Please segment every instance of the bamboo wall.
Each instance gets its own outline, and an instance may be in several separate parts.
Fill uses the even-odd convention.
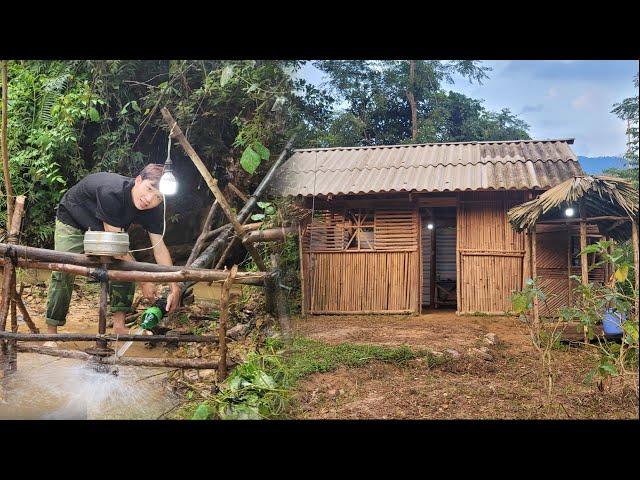
[[[540,287],[546,297],[546,302],[540,302],[540,316],[553,316],[559,313],[559,309],[572,303],[570,290],[576,287],[578,283],[569,279],[569,274],[581,276],[581,265],[572,266],[570,274],[567,269],[570,260],[569,251],[569,235],[575,238],[579,237],[579,227],[574,224],[568,232],[566,225],[538,225],[536,230],[537,244],[537,273]],[[600,267],[589,271],[589,282],[604,282],[604,269]],[[598,234],[597,227],[589,225],[587,232],[590,241],[595,241]],[[588,255],[588,265],[594,264],[595,254]]]
[[[459,194],[457,221],[458,243],[457,247],[458,259],[458,313],[474,313],[479,312],[496,314],[511,310],[511,303],[509,299],[513,290],[521,289],[525,249],[524,235],[515,232],[507,220],[506,212],[513,206],[525,201],[524,192],[465,192]]]
[[[302,238],[302,262],[304,282],[304,306],[306,312],[315,314],[330,313],[406,313],[420,311],[420,283],[419,220],[417,209],[345,209],[317,212],[313,222],[306,228]]]

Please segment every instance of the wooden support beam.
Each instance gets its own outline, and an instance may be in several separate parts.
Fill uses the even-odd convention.
[[[35,353],[64,358],[71,358],[88,361],[89,360],[95,360],[99,364],[133,366],[164,367],[182,368],[193,369],[218,369],[218,363],[203,359],[173,358],[158,358],[116,357],[97,358],[85,352],[74,350],[64,350],[52,348],[35,346],[17,345],[17,352]],[[233,364],[227,366],[232,368]]]
[[[226,378],[227,374],[226,364],[227,360],[227,350],[226,339],[227,323],[229,312],[229,301],[230,291],[238,269],[238,265],[233,265],[228,278],[224,282],[221,289],[220,310],[219,339],[219,343],[220,359],[218,367],[218,382],[222,382]]]
[[[237,188],[233,183],[229,182],[228,181],[228,186],[232,193],[233,193],[244,202],[246,203],[248,201],[249,197]]]
[[[177,139],[200,173],[211,190],[223,211],[230,222],[237,235],[242,237],[243,233],[241,222],[233,212],[229,204],[224,195],[217,185],[217,180],[213,177],[190,144],[173,118],[167,108],[162,108],[161,113],[170,130],[171,137]],[[246,247],[259,269],[265,271],[266,266],[261,256],[253,246],[251,245]]]
[[[286,299],[280,286],[280,274],[272,276],[275,290],[274,301],[275,299],[275,311],[278,321],[282,337],[286,343],[290,343],[291,339],[291,323],[289,315],[287,311]],[[275,254],[271,254],[272,274],[279,270],[279,255]]]
[[[572,253],[571,230],[569,224],[567,224],[567,270],[568,292],[568,306],[572,306],[573,302],[573,294],[572,292],[573,288],[571,276],[572,258]]]
[[[205,242],[206,241],[205,236],[209,232],[215,218],[217,211],[219,205],[217,200],[215,200],[209,211],[201,232],[185,265],[187,266],[191,265],[201,252]]]
[[[194,270],[186,269],[174,272],[158,272],[124,271],[114,270],[110,268],[106,273],[109,280],[115,281],[138,282],[153,282],[157,283],[191,281],[204,281],[208,282],[223,281],[229,276],[229,272],[221,270]],[[66,272],[93,278],[100,275],[102,271],[96,268],[83,266],[49,262],[37,262],[18,259],[18,265],[22,267]],[[238,272],[235,282],[244,284],[262,286],[264,278],[270,274],[264,272]],[[10,264],[10,262],[0,259],[0,264]]]
[[[619,221],[620,223],[629,222],[633,221],[629,217],[617,216],[604,216],[586,217],[582,218],[553,219],[545,220],[539,220],[536,224],[556,224],[575,223],[579,223],[585,221],[588,223],[598,221]]]
[[[5,262],[2,296],[0,303],[0,331],[5,330],[7,316],[13,299],[16,295],[15,288],[15,267],[12,260]],[[17,243],[23,214],[26,197],[21,195],[16,198],[14,211],[14,215],[9,223],[10,227],[8,237],[8,243],[14,246]],[[13,310],[13,315],[15,318],[15,310]]]
[[[438,308],[438,305],[436,297],[437,293],[436,288],[436,240],[435,221],[435,217],[433,207],[429,211],[429,222],[433,223],[434,227],[430,232],[430,308]]]
[[[56,341],[63,342],[90,341],[103,340],[109,342],[125,342],[129,341],[140,342],[150,342],[154,343],[161,342],[171,342],[183,343],[187,342],[202,343],[217,343],[219,338],[215,336],[193,335],[139,335],[127,334],[123,335],[109,334],[90,334],[68,333],[43,334],[0,332],[0,339],[10,339],[18,341],[37,342]]]
[[[585,204],[581,203],[580,208],[581,219],[580,220],[580,247],[581,253],[587,246],[587,227],[585,211],[584,205]],[[581,261],[581,266],[582,284],[587,286],[588,282],[588,258],[586,253],[582,253],[580,254]]]
[[[537,281],[537,248],[536,227],[534,226],[530,231],[529,237],[531,245],[530,244],[531,258],[531,268],[532,278]],[[535,296],[533,302],[533,314],[534,328],[538,329],[540,321],[539,320],[539,300],[537,296]]]

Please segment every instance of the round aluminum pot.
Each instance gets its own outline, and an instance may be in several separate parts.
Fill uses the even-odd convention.
[[[128,233],[95,231],[87,231],[84,236],[84,250],[86,255],[95,255],[114,256],[126,254],[129,250],[129,238]]]

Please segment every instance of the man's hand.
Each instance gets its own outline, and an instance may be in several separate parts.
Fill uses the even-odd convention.
[[[155,284],[148,282],[141,282],[140,285],[142,292],[144,297],[151,302],[153,302],[157,299],[156,293],[156,289]]]
[[[167,300],[166,309],[168,313],[172,312],[179,306],[180,302],[180,293],[181,293],[179,289],[172,289],[170,294],[168,295]]]

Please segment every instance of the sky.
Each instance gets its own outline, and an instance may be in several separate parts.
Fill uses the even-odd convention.
[[[614,104],[624,99],[639,94],[633,84],[633,78],[638,71],[638,61],[634,60],[501,60],[497,61],[483,61],[484,65],[493,68],[481,85],[456,76],[454,85],[444,84],[443,88],[462,93],[472,98],[484,100],[483,104],[486,109],[496,111],[506,108],[530,125],[529,134],[533,139],[566,138],[576,138],[572,148],[577,155],[593,157],[604,156],[622,156],[626,149],[626,123],[610,113]],[[317,86],[323,82],[323,74],[308,62],[299,73],[306,79]]]

